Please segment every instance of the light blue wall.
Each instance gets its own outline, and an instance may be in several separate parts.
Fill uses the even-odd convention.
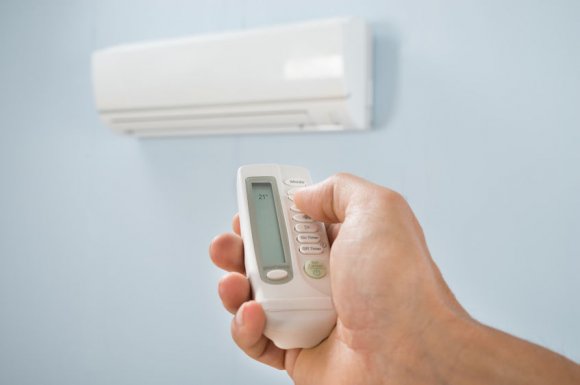
[[[404,192],[424,226],[432,252],[453,290],[470,312],[481,320],[580,360],[580,67],[579,1],[452,1],[403,1],[129,0],[1,0],[0,13],[0,384],[288,384],[285,374],[254,363],[237,351],[229,337],[230,316],[220,307],[215,284],[222,273],[211,265],[206,252],[212,235],[228,230],[235,205],[234,174],[238,165],[253,162],[298,163],[309,167],[317,181],[338,171],[349,171]],[[114,135],[100,123],[93,110],[88,59],[93,49],[124,42],[257,26],[337,15],[359,15],[369,19],[376,37],[376,128],[364,133],[191,138],[141,141]]]

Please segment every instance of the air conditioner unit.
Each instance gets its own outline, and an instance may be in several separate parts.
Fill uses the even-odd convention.
[[[363,20],[355,17],[299,24],[113,47],[93,53],[92,66],[95,98],[98,111],[106,124],[116,131],[137,136],[157,136],[203,134],[341,130],[361,130],[370,128],[372,97],[371,60],[371,39],[369,29]]]

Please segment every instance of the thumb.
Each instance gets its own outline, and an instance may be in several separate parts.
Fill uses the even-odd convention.
[[[297,206],[301,211],[318,221],[329,223],[342,223],[348,214],[349,208],[361,201],[361,198],[366,195],[369,188],[373,189],[378,187],[363,179],[350,174],[341,173],[333,176],[317,184],[303,188],[296,192],[294,199]]]

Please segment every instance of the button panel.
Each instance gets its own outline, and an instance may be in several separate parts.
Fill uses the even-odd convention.
[[[328,243],[324,229],[324,226],[301,211],[294,203],[294,193],[307,185],[306,180],[299,178],[288,178],[283,183],[290,188],[285,189],[285,194],[289,200],[286,207],[294,232],[295,245],[299,264],[302,265],[305,276],[311,279],[311,284],[318,288],[326,287],[323,281],[316,282],[328,275],[327,265],[328,251]]]
[[[321,261],[315,260],[308,260],[304,265],[304,270],[307,275],[312,278],[317,279],[323,278],[327,273],[327,269],[325,263]]]

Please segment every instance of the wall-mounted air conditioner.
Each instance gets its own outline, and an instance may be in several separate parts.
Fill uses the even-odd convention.
[[[92,59],[94,89],[97,108],[99,113],[108,126],[119,132],[141,136],[336,130],[362,130],[370,127],[372,101],[371,56],[371,39],[369,29],[363,20],[356,18],[344,18],[299,24],[113,47],[95,52]]]

